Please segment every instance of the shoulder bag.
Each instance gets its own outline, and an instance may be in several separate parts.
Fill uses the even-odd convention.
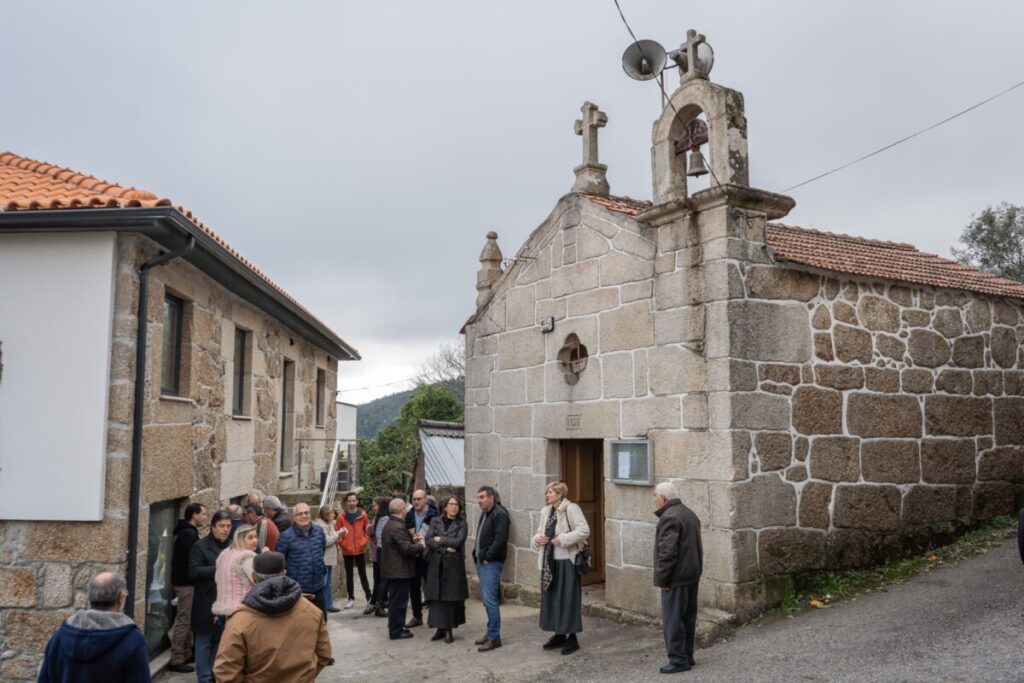
[[[588,540],[584,540],[579,546],[574,562],[574,566],[577,574],[582,575],[593,571],[594,565],[592,550]],[[571,521],[567,508],[566,513],[566,519],[570,532],[573,530]]]

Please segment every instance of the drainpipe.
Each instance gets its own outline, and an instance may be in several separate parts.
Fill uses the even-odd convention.
[[[162,254],[142,264],[139,270],[139,293],[137,327],[133,422],[133,427],[129,514],[129,533],[127,553],[126,581],[128,594],[125,606],[125,613],[134,619],[134,606],[136,598],[139,511],[141,499],[143,408],[145,397],[145,389],[148,319],[148,290],[150,270],[191,252],[195,246],[195,236],[189,236],[187,244],[182,248],[172,252]]]

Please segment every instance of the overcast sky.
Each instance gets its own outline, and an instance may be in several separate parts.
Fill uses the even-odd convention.
[[[44,2],[0,3],[1,148],[155,192],[189,208],[363,353],[362,362],[341,364],[340,384],[343,400],[358,403],[408,386],[388,383],[409,377],[439,343],[458,340],[458,329],[474,308],[476,262],[486,231],[493,229],[506,256],[511,256],[572,184],[581,144],[572,127],[584,99],[597,103],[610,117],[599,143],[613,193],[650,198],[650,131],[661,109],[657,86],[627,79],[619,64],[630,39],[611,0],[414,2]],[[752,185],[776,192],[922,128],[1024,79],[1024,58],[1019,39],[1024,3],[996,2],[650,2],[620,0],[636,34],[675,48],[692,26],[705,34],[717,54],[712,80],[742,91],[746,98]],[[786,223],[904,242],[946,256],[972,213],[999,201],[1024,203],[1019,165],[1024,156],[1022,88],[956,121],[857,166],[792,192],[798,204]]]

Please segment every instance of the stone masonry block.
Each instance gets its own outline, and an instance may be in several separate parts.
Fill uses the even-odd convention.
[[[752,580],[756,576],[757,562],[756,536],[754,532],[745,530],[736,531],[716,529],[702,530],[702,544],[704,552],[704,575],[713,580],[730,583]]]
[[[712,522],[714,526],[734,529],[751,528],[762,528],[774,526],[791,526],[796,524],[796,492],[792,485],[784,481],[777,473],[753,476],[749,481],[732,484],[713,482],[709,483],[712,513]]]
[[[511,437],[526,437],[531,436],[532,410],[531,406],[516,406],[512,407],[499,407],[494,409],[494,431],[502,436]]]
[[[917,398],[909,396],[884,396],[868,393],[853,393],[848,397],[847,412],[847,422],[850,433],[865,437],[921,437],[921,409]]]
[[[932,395],[925,398],[925,427],[929,435],[944,436],[973,436],[991,434],[993,423],[992,398],[981,398]]]
[[[509,289],[506,296],[506,329],[511,330],[527,327],[532,327],[535,323],[535,290],[533,286],[526,286]]]
[[[931,331],[923,329],[915,329],[910,332],[908,344],[908,349],[911,357],[916,365],[933,368],[944,364],[951,359],[951,351],[949,343],[941,336]]]
[[[520,405],[526,403],[526,370],[501,371],[491,374],[490,401],[492,405]]]
[[[843,398],[841,392],[809,386],[799,386],[794,392],[792,399],[793,427],[799,432],[805,434],[838,434],[843,432],[842,420]]]
[[[997,445],[1024,445],[1024,398],[997,398],[994,402],[995,435]]]
[[[923,439],[921,443],[921,465],[923,481],[930,483],[972,483],[975,478],[975,463],[976,447],[973,439]]]
[[[659,346],[648,351],[648,358],[650,374],[650,389],[654,394],[661,395],[675,394],[705,390],[707,369],[702,355],[680,346]]]
[[[847,437],[819,437],[812,440],[810,455],[810,473],[812,478],[838,482],[843,481],[858,481],[860,474],[860,444],[859,439]]]
[[[627,398],[634,396],[633,359],[632,354],[628,352],[601,355],[603,390],[604,398]]]
[[[759,459],[761,471],[769,471],[782,469],[790,465],[792,457],[792,436],[785,432],[760,432],[755,437],[755,448]]]
[[[767,575],[789,574],[824,567],[825,558],[826,534],[821,531],[791,528],[787,529],[768,529],[760,531],[758,535],[758,564],[761,572]]]
[[[689,307],[669,310],[660,310],[655,312],[655,343],[660,345],[664,344],[688,342],[702,340],[704,336],[704,307]]]
[[[713,480],[730,481],[746,478],[749,447],[749,436],[741,433],[696,431],[660,430],[652,433],[652,448],[654,455],[654,472],[656,478],[681,478],[687,480]]]
[[[599,258],[600,270],[600,286],[607,286],[646,280],[654,276],[654,264],[652,259],[641,258],[617,251],[613,251]]]
[[[898,528],[901,514],[901,490],[895,486],[859,485],[841,485],[836,487],[833,522],[838,527],[878,531],[890,531]]]
[[[728,302],[728,315],[729,353],[730,357],[754,360],[799,363],[809,360],[811,355],[811,341],[808,310],[801,304],[779,304],[756,301],[743,300]],[[712,354],[710,348],[707,356],[712,357],[725,354]]]
[[[634,349],[652,346],[654,341],[654,321],[649,302],[642,301],[622,306],[617,309],[600,313],[600,349],[603,354],[612,351]]]
[[[620,436],[620,407],[618,401],[594,401],[578,404],[539,404],[533,408],[533,436],[540,438],[557,439],[568,439],[579,438],[584,435],[588,438],[614,438]],[[496,409],[496,424],[498,424],[497,414],[500,409]]]
[[[13,611],[8,612],[6,621],[7,631],[6,647],[15,650],[42,652],[51,636],[61,624],[74,613],[69,610],[45,611]]]
[[[862,324],[870,330],[885,332],[897,332],[900,327],[900,315],[899,308],[894,304],[882,298],[874,296],[863,296],[858,303],[858,314]]]
[[[799,271],[771,266],[752,266],[747,268],[746,275],[746,285],[748,294],[752,298],[808,301],[818,294],[820,277],[816,275]]]
[[[624,564],[645,567],[653,567],[655,540],[655,523],[623,522],[621,526],[622,558]]]
[[[675,429],[680,427],[681,421],[681,402],[678,396],[632,399],[622,401],[622,417],[621,432],[624,437],[646,436],[648,432],[654,429]]]
[[[757,392],[714,392],[708,397],[710,428],[715,429],[728,429],[732,428],[762,430],[778,430],[787,429],[790,424],[790,402],[787,397]]]
[[[0,607],[32,607],[36,605],[37,599],[37,575],[35,567],[0,567]]]
[[[619,289],[606,287],[571,296],[568,300],[568,316],[572,317],[586,315],[614,308],[619,305]]]
[[[531,327],[527,329],[506,333],[499,336],[498,345],[498,366],[501,370],[528,367],[543,363],[545,359],[545,345],[544,336],[539,329]]]
[[[909,440],[868,440],[861,444],[861,470],[865,481],[885,483],[912,483],[920,481],[921,473],[918,442]]]
[[[873,353],[872,338],[871,334],[865,330],[847,325],[837,324],[834,329],[833,336],[836,356],[840,361],[847,362],[858,361],[863,364],[871,363]]]
[[[1024,482],[1024,447],[1014,446],[995,448],[994,450],[982,454],[978,462],[978,480],[999,480],[1007,482],[1019,483]]]
[[[956,518],[956,486],[913,486],[905,493],[903,501],[903,523],[914,525],[923,524],[934,524],[944,522],[953,522]]]
[[[799,526],[828,529],[830,520],[830,506],[833,489],[831,484],[811,481],[805,484],[801,492],[799,506]]]

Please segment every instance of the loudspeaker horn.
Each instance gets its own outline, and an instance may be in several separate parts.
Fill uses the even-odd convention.
[[[641,81],[650,80],[657,77],[665,68],[667,57],[665,49],[657,42],[653,40],[639,40],[628,47],[622,55],[622,65],[625,72],[630,78]]]

